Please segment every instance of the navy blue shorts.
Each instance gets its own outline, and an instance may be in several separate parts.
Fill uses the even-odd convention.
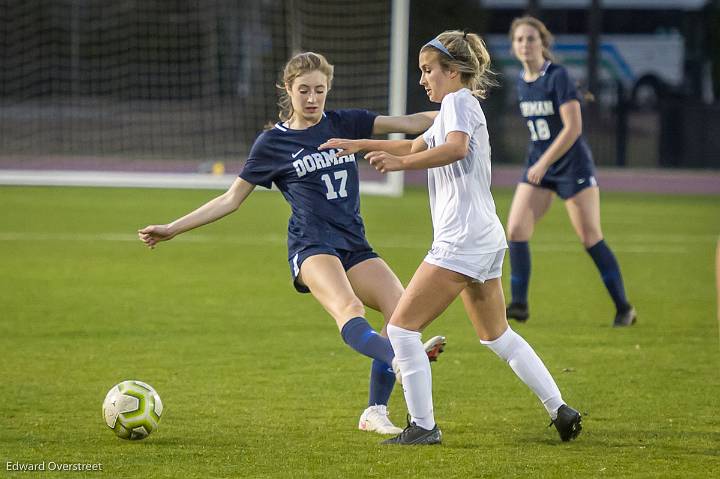
[[[522,182],[535,186],[551,190],[564,200],[571,198],[584,189],[593,186],[597,186],[597,182],[595,176],[591,173],[578,176],[571,176],[555,177],[546,175],[541,181],[539,185],[534,184],[529,182],[527,176],[527,169],[523,175]]]
[[[300,273],[300,268],[303,262],[309,257],[320,254],[326,254],[336,256],[341,262],[345,271],[347,271],[354,266],[368,259],[379,257],[372,249],[353,251],[344,250],[322,245],[316,245],[303,248],[289,259],[289,263],[294,286],[297,291],[301,293],[309,293],[310,291],[308,287],[298,281],[298,277]]]

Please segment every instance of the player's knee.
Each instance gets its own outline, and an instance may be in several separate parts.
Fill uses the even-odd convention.
[[[345,318],[352,317],[365,316],[365,308],[363,303],[356,297],[352,298],[341,302],[336,305],[337,311],[337,315]]]
[[[507,227],[507,239],[510,241],[528,241],[530,238],[533,229],[514,223],[509,223]]]
[[[579,236],[582,243],[585,248],[589,248],[593,246],[603,239],[601,231],[592,229],[590,230],[582,231]]]

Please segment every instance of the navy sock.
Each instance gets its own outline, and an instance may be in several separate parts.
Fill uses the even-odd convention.
[[[396,381],[395,375],[390,365],[378,360],[373,360],[372,365],[370,379],[369,395],[368,406],[379,405],[387,405]]]
[[[511,302],[526,305],[528,302],[528,290],[531,268],[531,261],[529,245],[526,241],[523,242],[509,241],[509,249],[511,268]]]
[[[619,266],[614,255],[603,239],[586,250],[594,261],[601,275],[603,281],[614,302],[618,312],[624,312],[631,307],[626,298],[624,286]]]
[[[390,365],[395,354],[394,353],[389,339],[382,336],[375,331],[363,317],[355,317],[348,321],[343,327],[341,333],[343,340],[353,349],[362,354]]]

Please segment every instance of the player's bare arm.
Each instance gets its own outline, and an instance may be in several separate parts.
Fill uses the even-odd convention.
[[[319,149],[328,149],[332,148],[339,149],[338,155],[345,155],[355,153],[361,151],[383,151],[393,155],[402,156],[426,150],[427,145],[421,135],[413,140],[380,140],[364,139],[356,140],[332,138],[320,146]]]
[[[380,116],[376,117],[373,127],[373,135],[382,135],[390,133],[396,133],[419,134],[427,130],[432,124],[434,119],[437,115],[438,111],[426,111],[414,114],[399,116]]]
[[[411,153],[413,140],[393,140],[351,139],[331,138],[317,148],[320,149],[338,149],[338,155],[347,155],[363,151],[381,150],[397,155],[406,155]],[[437,115],[437,111],[428,111],[411,115],[401,116],[377,116],[373,125],[373,135],[392,133],[400,133],[417,134],[422,133],[428,129]]]
[[[581,135],[582,131],[582,120],[580,104],[577,100],[572,100],[560,105],[559,110],[563,126],[556,138],[539,159],[528,171],[528,180],[534,184],[538,184],[550,166],[561,158],[568,151]]]
[[[338,149],[337,155],[347,155],[363,151],[381,150],[390,152],[397,155],[406,155],[411,153],[412,145],[414,140],[383,140],[361,139],[355,140],[349,139],[331,138],[317,148],[321,150],[326,149]]]
[[[256,186],[238,177],[226,192],[201,206],[192,212],[168,224],[162,225],[150,225],[137,231],[139,238],[152,250],[159,242],[169,240],[182,233],[215,221],[235,211],[249,195]]]
[[[425,142],[421,140],[425,148],[416,152],[403,156],[398,156],[386,151],[370,151],[365,157],[374,168],[383,173],[394,171],[414,169],[424,169],[444,166],[455,162],[468,155],[470,138],[465,132],[453,131],[447,135],[446,143],[428,150]],[[418,143],[418,149],[423,147]]]
[[[427,150],[428,146],[423,137],[424,136],[420,136],[416,138],[415,138],[412,143],[410,153],[416,153]]]

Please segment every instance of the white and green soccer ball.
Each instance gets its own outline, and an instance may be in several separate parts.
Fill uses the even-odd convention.
[[[135,380],[128,380],[115,385],[106,395],[102,409],[104,419],[108,427],[113,430],[118,437],[130,440],[142,440],[157,429],[163,410],[163,404],[157,392],[149,385],[143,382]]]

